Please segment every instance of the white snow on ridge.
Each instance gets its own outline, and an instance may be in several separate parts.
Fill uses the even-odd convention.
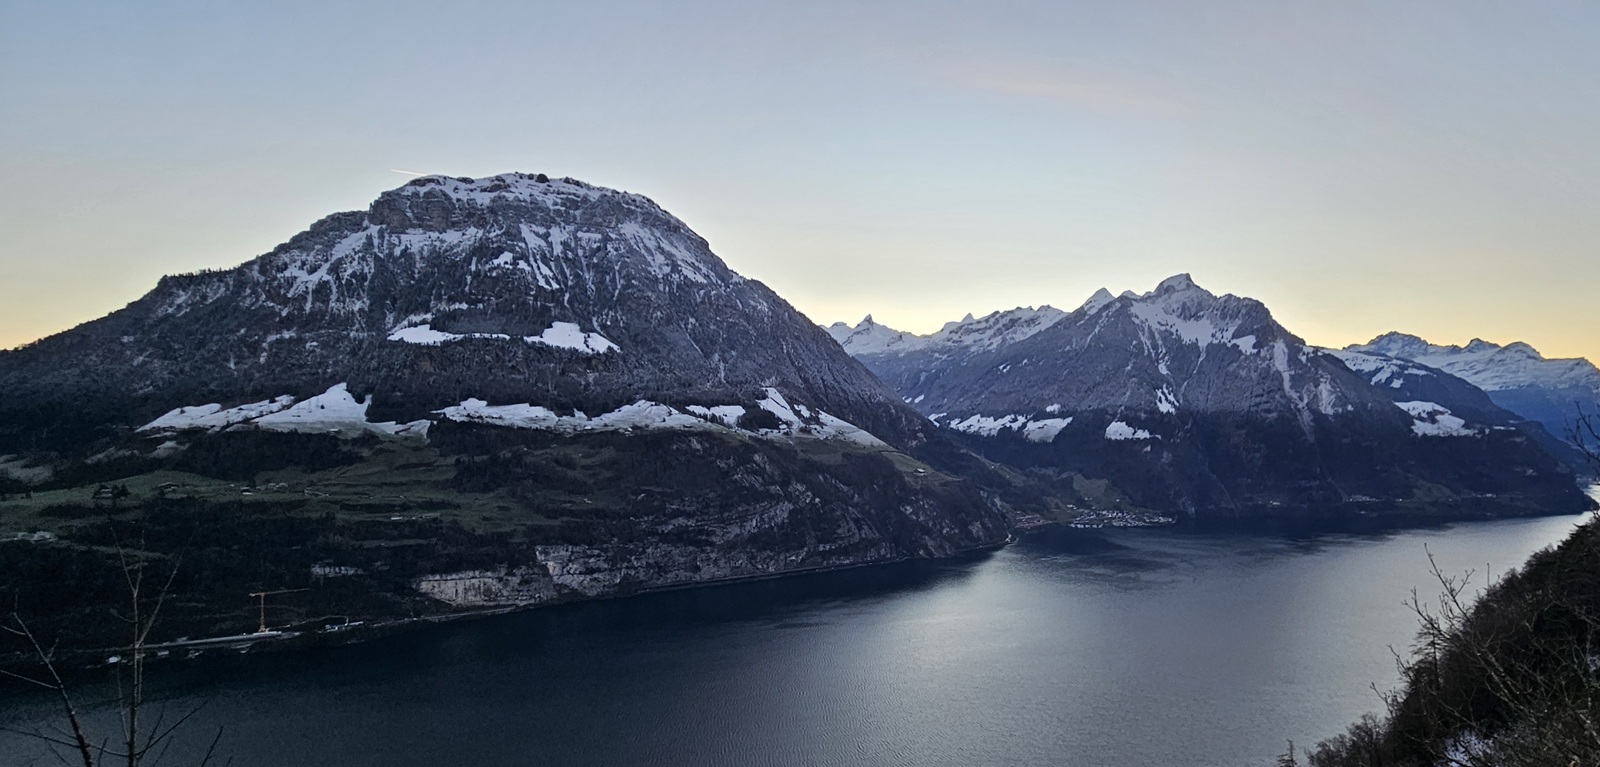
[[[617,345],[597,332],[584,333],[577,324],[568,322],[554,322],[551,327],[545,330],[537,337],[524,337],[525,341],[540,343],[552,347],[569,349],[585,353],[598,354],[621,349]]]
[[[561,416],[543,407],[527,404],[492,406],[480,399],[468,399],[457,405],[435,411],[447,419],[460,422],[472,422],[517,428],[547,430],[573,433],[583,431],[620,431],[657,428],[682,429],[706,429],[723,428],[718,424],[659,403],[643,400],[591,418],[579,410],[570,416]]]
[[[1407,376],[1433,376],[1433,372],[1408,361],[1383,355],[1344,350],[1323,349],[1322,351],[1339,359],[1352,371],[1366,375],[1374,386],[1388,386],[1392,388],[1402,388]]]
[[[597,332],[583,332],[578,324],[567,322],[555,322],[538,336],[523,336],[521,341],[572,350],[587,354],[602,354],[606,352],[620,350],[619,346]],[[498,333],[478,333],[458,334],[434,330],[428,323],[416,326],[402,327],[391,332],[386,338],[390,341],[432,346],[467,339],[511,340],[509,335]]]
[[[744,407],[736,405],[707,406],[689,405],[685,409],[703,418],[719,422],[728,427],[736,427],[740,418],[744,416],[746,412]]]
[[[930,417],[934,423],[956,431],[986,437],[995,437],[1003,430],[1019,431],[1029,441],[1040,443],[1051,443],[1063,428],[1072,422],[1072,417],[1033,420],[1025,416],[1014,414],[997,417],[974,415],[964,418],[950,418],[947,423],[940,423],[940,419],[947,414],[939,413]]]
[[[294,403],[295,398],[285,395],[274,399],[223,409],[219,403],[177,408],[141,427],[136,431],[178,431],[202,429],[216,431],[285,409]]]
[[[868,432],[818,409],[813,416],[811,409],[799,404],[791,405],[777,389],[769,387],[764,389],[767,396],[757,403],[759,407],[772,413],[784,423],[784,428],[776,431],[764,429],[765,433],[840,439],[868,446],[887,447],[885,443]],[[813,422],[807,423],[804,418],[814,418]]]
[[[1412,431],[1418,437],[1447,437],[1480,436],[1480,430],[1467,427],[1464,419],[1451,414],[1450,410],[1435,403],[1423,401],[1396,402],[1395,404],[1413,417]]]
[[[1116,441],[1152,439],[1153,435],[1149,431],[1142,429],[1137,429],[1120,420],[1115,420],[1108,425],[1104,433],[1105,439]]]
[[[1589,360],[1581,358],[1546,358],[1530,345],[1520,342],[1501,345],[1476,339],[1463,346],[1431,344],[1417,337],[1399,333],[1391,333],[1377,337],[1367,344],[1347,346],[1345,351],[1385,355],[1436,368],[1461,378],[1488,392],[1527,387],[1590,389],[1600,394],[1600,370]]]
[[[952,430],[987,437],[994,437],[1003,429],[1020,430],[1028,423],[1028,419],[1024,416],[1012,414],[997,418],[979,415],[974,415],[962,420],[952,419],[946,426]]]
[[[370,394],[358,404],[349,392],[346,384],[340,383],[331,387],[324,393],[294,404],[288,408],[256,418],[251,423],[264,430],[292,432],[335,432],[347,430],[366,431],[395,435],[400,434],[414,434],[424,437],[430,421],[423,420],[400,425],[393,422],[372,423],[367,420],[366,412],[371,403]]]
[[[400,328],[393,331],[387,336],[387,340],[420,345],[437,346],[449,342],[472,338],[477,339],[486,339],[509,340],[510,336],[503,334],[472,333],[468,334],[457,334],[434,330],[429,323],[417,326]]]
[[[373,423],[367,420],[366,413],[371,401],[370,395],[359,403],[349,394],[347,384],[341,383],[331,387],[324,393],[296,403],[293,397],[286,395],[271,400],[224,409],[217,404],[177,408],[136,431],[164,433],[195,430],[218,431],[237,426],[251,426],[270,431],[319,433],[370,432],[392,435],[425,436],[430,421],[422,420],[401,424],[390,422]]]
[[[1023,434],[1025,438],[1033,442],[1042,443],[1052,442],[1063,429],[1073,421],[1072,417],[1043,419],[1029,422],[1023,427]]]
[[[746,410],[739,405],[687,406],[682,411],[664,404],[641,400],[613,411],[592,417],[578,411],[571,415],[559,415],[545,407],[529,404],[492,405],[475,398],[434,412],[451,421],[571,433],[598,431],[626,431],[639,429],[734,430]],[[767,388],[767,396],[757,404],[777,416],[784,425],[778,429],[760,430],[760,435],[768,437],[801,437],[844,440],[867,446],[888,447],[885,443],[864,430],[822,411],[791,404],[776,389]]]

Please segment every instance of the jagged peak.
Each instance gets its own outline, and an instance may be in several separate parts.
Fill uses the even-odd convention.
[[[1106,288],[1103,287],[1096,290],[1094,294],[1080,306],[1080,310],[1092,315],[1108,304],[1116,299]]]
[[[1189,273],[1179,273],[1161,281],[1151,295],[1160,295],[1173,292],[1192,290],[1203,290],[1194,282]]]
[[[1541,360],[1545,358],[1536,348],[1526,342],[1516,341],[1499,348],[1503,351],[1513,352]]]
[[[1123,294],[1135,300],[1146,300],[1171,297],[1191,298],[1195,297],[1211,299],[1217,296],[1196,284],[1188,273],[1180,273],[1161,281],[1152,291],[1139,295]]]

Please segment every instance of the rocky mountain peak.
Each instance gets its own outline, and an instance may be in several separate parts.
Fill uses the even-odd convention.
[[[1366,344],[1358,345],[1351,345],[1345,348],[1350,351],[1365,351],[1405,359],[1409,359],[1415,355],[1428,353],[1430,349],[1437,348],[1418,336],[1397,332],[1389,332],[1376,337]]]
[[[1210,295],[1207,291],[1197,285],[1188,273],[1181,273],[1170,277],[1160,282],[1152,293],[1146,296],[1160,296],[1178,292],[1197,291]]]
[[[925,346],[926,338],[905,332],[877,323],[869,313],[855,327],[843,322],[836,322],[825,328],[826,332],[845,349],[853,354],[894,352],[905,351]]]
[[[960,321],[947,322],[940,330],[928,335],[918,335],[893,329],[872,321],[870,314],[854,328],[840,321],[825,328],[851,355],[896,354],[932,349],[942,354],[969,353],[988,350],[1023,339],[1040,331],[1066,316],[1066,312],[1047,305],[1036,308],[1029,306],[994,312],[977,319],[970,312]]]
[[[1096,291],[1093,295],[1080,306],[1079,310],[1092,315],[1108,304],[1115,300],[1115,297],[1106,289],[1102,287]]]

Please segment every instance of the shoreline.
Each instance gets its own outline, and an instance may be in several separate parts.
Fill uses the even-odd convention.
[[[756,573],[644,587],[595,596],[562,597],[550,601],[482,606],[403,618],[358,620],[339,625],[298,630],[291,624],[264,632],[177,640],[146,646],[145,663],[183,662],[230,650],[241,654],[291,652],[366,643],[436,625],[473,621],[545,608],[650,595],[910,563],[948,561],[1004,549],[1031,536],[1050,533],[1091,534],[1113,531],[1159,530],[1184,534],[1302,535],[1306,536],[1375,533],[1432,528],[1456,524],[1542,517],[1581,516],[1591,511],[1488,515],[1468,512],[1426,514],[1422,513],[1348,512],[1331,518],[1300,515],[1293,519],[1263,519],[1255,517],[1200,521],[1181,519],[1158,523],[1085,525],[1053,520],[1015,525],[1004,539],[956,550],[945,556],[925,558],[910,556],[878,561],[823,565],[771,573]],[[125,647],[105,647],[62,654],[63,672],[75,675],[116,665],[130,650]],[[1587,488],[1590,495],[1600,495],[1600,484]]]

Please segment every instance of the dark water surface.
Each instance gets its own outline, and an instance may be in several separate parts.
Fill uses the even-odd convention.
[[[180,700],[210,699],[185,746],[199,749],[218,723],[226,725],[222,748],[242,766],[627,765],[1080,765],[1084,767],[1267,765],[1289,737],[1308,745],[1379,705],[1371,683],[1386,689],[1396,681],[1389,646],[1406,647],[1416,623],[1402,603],[1414,586],[1431,595],[1425,544],[1447,571],[1502,572],[1567,535],[1577,516],[1467,524],[1373,536],[1325,535],[1308,539],[1145,530],[1037,535],[999,552],[951,562],[906,564],[561,607],[427,630],[369,644],[290,655],[218,659],[156,671]],[[0,721],[24,724],[43,701],[0,697]],[[36,746],[0,735],[0,764],[32,764]]]

